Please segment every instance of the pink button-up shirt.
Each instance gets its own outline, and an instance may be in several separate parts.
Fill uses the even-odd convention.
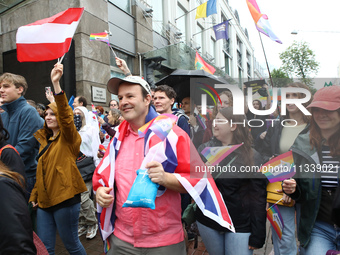
[[[181,212],[180,193],[167,189],[163,195],[156,198],[155,203],[156,207],[155,210],[147,208],[140,208],[122,207],[126,200],[130,190],[136,177],[136,172],[139,168],[144,158],[144,138],[139,138],[137,133],[133,132],[129,125],[126,137],[122,143],[116,161],[115,182],[116,190],[115,195],[116,211],[115,209],[116,217],[114,235],[122,240],[132,244],[136,247],[156,247],[165,246],[178,243],[184,240],[184,235],[181,222]]]

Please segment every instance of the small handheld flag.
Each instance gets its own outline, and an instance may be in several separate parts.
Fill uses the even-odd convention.
[[[105,154],[106,150],[104,146],[105,145],[100,144],[99,147],[99,151],[103,156]]]
[[[74,101],[75,98],[73,94],[70,98],[68,103],[69,105],[72,109],[73,111],[74,109],[73,105]]]
[[[91,105],[92,109],[92,113],[96,115],[98,114],[98,113],[94,105],[92,103]]]
[[[278,208],[276,204],[274,204],[274,205],[267,209],[267,217],[274,229],[280,239],[282,238],[282,234],[284,227],[284,223],[282,217]]]
[[[92,41],[94,40],[106,42],[108,45],[109,43],[109,36],[107,32],[103,32],[101,33],[91,33],[90,36],[90,40]]]
[[[244,144],[236,144],[238,145],[227,146],[211,147],[207,147],[202,150],[201,154],[207,159],[209,163],[213,166],[217,165],[219,163],[230,154],[235,150]]]
[[[266,176],[270,183],[281,181],[288,179],[294,176],[295,174],[295,166],[292,151],[289,151],[276,157],[269,161],[261,167],[259,171],[263,173]]]

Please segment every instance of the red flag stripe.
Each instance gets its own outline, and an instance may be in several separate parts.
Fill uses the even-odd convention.
[[[69,48],[70,43],[71,45],[72,38],[67,38],[65,42],[66,43],[55,43],[33,44],[17,44],[17,50],[18,54],[17,57],[19,62],[32,62],[47,61],[59,58],[63,56],[65,52],[67,52]]]

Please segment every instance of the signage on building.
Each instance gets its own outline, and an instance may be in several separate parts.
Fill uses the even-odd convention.
[[[106,103],[106,89],[98,87],[92,86],[92,102],[97,102]]]

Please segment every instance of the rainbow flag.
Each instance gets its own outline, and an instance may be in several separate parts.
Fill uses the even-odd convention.
[[[214,67],[206,63],[203,59],[198,53],[199,52],[196,52],[195,63],[195,70],[199,70],[203,69],[205,71],[209,72],[210,74],[214,74],[216,70]]]
[[[258,31],[264,34],[274,41],[279,43],[282,44],[282,43],[279,39],[272,31],[270,24],[269,24],[267,15],[263,14],[261,14],[261,12],[256,2],[256,0],[246,0],[249,10],[253,19],[255,23],[255,25]]]
[[[195,106],[194,113],[196,118],[198,122],[203,129],[204,131],[207,127],[205,121],[205,119],[199,112]]]
[[[217,12],[216,4],[217,0],[208,0],[208,1],[198,6],[196,10],[196,15],[195,19],[197,19],[207,17],[213,14],[216,14]]]
[[[211,147],[207,147],[202,150],[201,154],[207,159],[209,163],[213,166],[217,165],[219,163],[230,154],[235,150],[244,144],[236,144],[238,145],[227,146]]]
[[[101,33],[91,33],[90,35],[90,39],[91,41],[94,40],[106,42],[108,45],[109,43],[109,37],[107,32],[103,32]]]
[[[96,115],[98,114],[98,113],[94,105],[92,103],[91,105],[92,109],[92,113]]]
[[[270,183],[281,181],[288,179],[295,175],[295,166],[292,151],[289,151],[276,157],[269,161],[261,167],[259,171],[263,173],[266,176]]]
[[[146,134],[148,130],[152,130],[161,140],[165,140],[166,137],[169,133],[175,124],[176,124],[178,117],[172,114],[163,114],[159,115],[155,118],[147,123],[145,125],[138,129],[138,133],[140,137],[144,137]]]
[[[267,209],[267,217],[270,222],[272,225],[279,238],[281,239],[283,230],[284,228],[284,223],[282,217],[276,204],[274,204],[274,205]]]

